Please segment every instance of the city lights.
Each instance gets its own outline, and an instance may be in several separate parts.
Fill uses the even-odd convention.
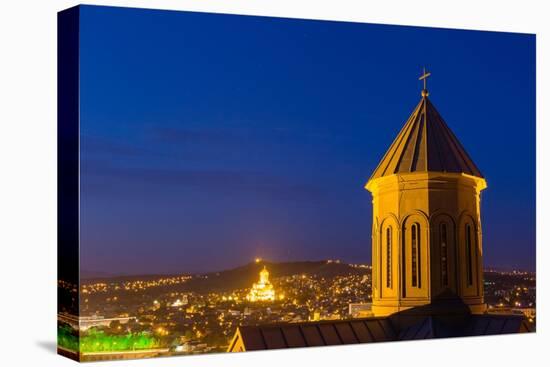
[[[270,273],[272,266],[262,266],[259,277],[247,287],[222,290],[184,290],[188,285],[195,281],[204,282],[215,281],[215,277],[199,275],[142,280],[104,281],[82,285],[80,289],[87,289],[88,302],[82,305],[83,316],[73,321],[69,318],[58,331],[59,344],[70,350],[79,350],[77,333],[65,323],[82,326],[80,349],[82,353],[104,353],[146,351],[150,353],[187,354],[225,351],[238,326],[268,323],[287,323],[350,319],[357,317],[365,317],[371,314],[372,287],[371,266],[367,264],[348,264],[343,273],[330,276],[314,273],[301,269],[294,274],[273,277]],[[502,272],[490,271],[485,273],[485,295],[489,313],[521,313],[525,315],[530,325],[536,326],[536,306],[534,274],[515,271]],[[60,282],[60,287],[76,292],[75,286]],[[343,266],[333,261],[325,262],[326,266]],[[136,292],[144,283],[149,286]]]

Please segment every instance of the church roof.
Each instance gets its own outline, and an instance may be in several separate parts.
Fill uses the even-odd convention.
[[[452,321],[452,316],[416,315],[409,319],[409,326],[401,327],[395,315],[387,317],[372,317],[360,319],[326,321],[245,326],[239,326],[236,334],[246,351],[317,346],[325,346],[349,344],[438,338],[468,336],[496,335],[501,334],[534,332],[522,315],[502,314],[491,314],[467,315],[465,319],[458,323]],[[239,351],[234,349],[236,337],[229,347],[228,351]]]
[[[423,319],[419,318],[417,323],[400,330],[398,336],[398,340],[413,340],[437,338],[451,337],[472,336],[497,335],[503,334],[529,332],[533,331],[524,316],[508,314],[504,315],[494,314],[483,314],[479,315],[471,315],[462,325],[445,322],[445,317],[427,316]]]
[[[450,129],[429,99],[426,89],[422,94],[422,98],[414,110],[404,126],[384,156],[369,180],[400,173],[421,172],[441,172],[462,173],[483,178],[482,174],[459,141]]]
[[[246,351],[316,346],[324,346],[363,343],[389,341],[396,340],[397,335],[388,318],[373,318],[366,319],[344,320],[274,324],[251,326],[238,326],[238,333]]]

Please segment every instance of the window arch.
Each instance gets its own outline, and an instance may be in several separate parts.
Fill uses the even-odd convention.
[[[392,288],[392,227],[390,226],[386,228],[386,287],[388,288]]]
[[[411,227],[411,282],[413,287],[421,288],[421,242],[420,225],[417,223],[413,223]]]
[[[473,270],[472,247],[472,242],[471,225],[468,223],[465,228],[466,249],[467,275],[467,282],[468,286],[472,286],[473,284]]]
[[[441,286],[448,286],[448,232],[446,223],[441,223],[439,232],[440,238],[439,237],[440,243],[440,255],[441,277]]]

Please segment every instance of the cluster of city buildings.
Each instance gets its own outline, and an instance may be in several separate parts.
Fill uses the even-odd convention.
[[[81,330],[83,336],[91,329],[101,330],[110,335],[145,332],[159,341],[159,348],[142,352],[140,356],[172,355],[219,352],[227,350],[237,329],[248,326],[278,324],[297,324],[359,319],[372,316],[372,286],[371,269],[369,265],[354,264],[349,267],[363,272],[328,278],[309,274],[296,274],[271,278],[267,268],[262,269],[258,281],[245,288],[224,292],[199,293],[195,292],[175,292],[158,282],[158,286],[137,292],[111,282],[104,282],[102,286],[87,285],[88,289],[108,289],[97,293],[96,298],[83,304],[83,314],[80,318],[60,313],[59,320]],[[488,272],[485,276],[485,296],[488,301],[488,313],[523,313],[534,326],[536,321],[535,304],[535,274],[515,272]],[[125,358],[124,353],[98,352],[87,356],[89,360]],[[250,294],[266,288],[268,295],[274,294],[261,300],[251,300]],[[259,283],[265,284],[263,288],[254,287]]]

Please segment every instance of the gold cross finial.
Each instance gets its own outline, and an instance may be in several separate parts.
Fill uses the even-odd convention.
[[[423,81],[423,85],[422,96],[424,97],[428,96],[427,83],[427,79],[430,75],[431,77],[431,73],[426,71],[425,66],[423,69],[423,74],[418,79]]]

